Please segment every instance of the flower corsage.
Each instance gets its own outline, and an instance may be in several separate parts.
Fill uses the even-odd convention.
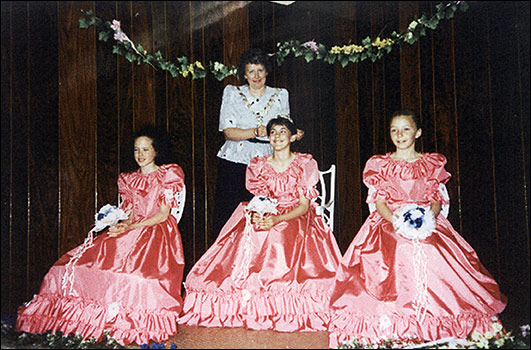
[[[434,213],[428,208],[421,207],[416,204],[409,204],[401,207],[394,212],[392,224],[396,232],[409,239],[424,239],[430,236],[433,232],[436,226]]]

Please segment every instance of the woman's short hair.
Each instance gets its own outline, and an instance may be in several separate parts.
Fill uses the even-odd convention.
[[[240,80],[245,81],[245,68],[247,64],[262,64],[264,67],[267,73],[271,72],[271,67],[272,69],[270,58],[262,49],[258,48],[250,48],[244,53],[240,57],[238,68],[238,76]]]

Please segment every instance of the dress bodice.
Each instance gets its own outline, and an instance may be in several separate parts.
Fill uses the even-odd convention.
[[[267,161],[268,156],[253,158],[247,168],[246,187],[251,193],[277,199],[279,207],[289,207],[299,202],[300,195],[303,195],[310,200],[314,198],[319,194],[315,186],[319,180],[319,173],[317,163],[311,154],[295,153],[296,156],[287,169],[281,172],[277,172]]]
[[[172,208],[179,207],[173,195],[182,190],[184,183],[184,173],[181,167],[176,164],[166,164],[161,166],[155,171],[148,174],[143,174],[140,170],[130,173],[121,173],[118,180],[118,187],[122,202],[121,209],[128,210],[134,209],[135,217],[135,221],[150,217],[158,212],[160,208],[160,203],[164,203]]]
[[[451,175],[446,171],[444,167],[447,161],[444,155],[436,153],[424,153],[422,157],[413,162],[409,162],[401,160],[395,160],[391,158],[391,152],[384,155],[378,155],[371,157],[367,162],[363,174],[363,181],[369,189],[369,194],[367,198],[367,203],[373,203],[379,200],[386,200],[388,206],[393,210],[404,204],[411,203],[415,203],[421,205],[426,205],[431,201],[439,201],[443,204],[450,204],[443,197],[439,191],[439,185],[444,184],[450,179]]]

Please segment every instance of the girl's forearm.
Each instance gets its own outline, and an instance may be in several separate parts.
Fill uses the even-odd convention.
[[[145,226],[153,226],[163,222],[166,221],[169,215],[169,211],[170,211],[169,207],[164,208],[163,210],[162,206],[160,211],[149,218],[137,223],[131,224],[131,229],[132,229]]]
[[[376,207],[376,209],[381,216],[385,219],[390,222],[392,222],[392,219],[393,213],[389,208],[386,203],[385,200],[380,200],[375,203]]]

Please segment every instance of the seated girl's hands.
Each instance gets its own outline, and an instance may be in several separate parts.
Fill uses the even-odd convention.
[[[115,237],[121,234],[130,230],[131,228],[129,224],[125,222],[121,222],[113,226],[109,227],[108,232],[107,232],[109,236],[114,237]]]
[[[267,215],[263,217],[260,217],[260,215],[258,215],[259,219],[257,220],[255,225],[259,230],[263,230],[265,231],[269,230],[278,223],[280,222],[278,216],[274,215]]]
[[[261,219],[261,215],[255,212],[252,212],[251,217],[251,223],[254,225],[256,225],[259,220]]]

